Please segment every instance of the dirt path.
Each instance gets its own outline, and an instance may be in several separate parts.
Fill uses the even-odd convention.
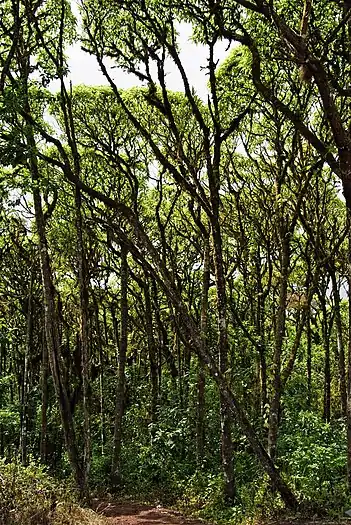
[[[157,506],[151,506],[134,503],[118,503],[99,501],[94,505],[94,509],[97,513],[106,517],[110,525],[204,525],[204,522],[197,520],[186,518],[179,512]]]
[[[147,505],[129,502],[119,502],[95,501],[93,507],[97,514],[104,516],[109,525],[206,525],[205,521],[185,517],[180,512],[158,506]],[[335,520],[312,519],[311,520],[299,518],[301,519],[288,519],[262,521],[262,524],[271,525],[346,525],[350,524],[350,519],[346,518]]]

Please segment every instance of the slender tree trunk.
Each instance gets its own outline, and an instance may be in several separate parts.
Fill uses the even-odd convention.
[[[52,274],[45,229],[45,223],[40,194],[38,189],[39,175],[35,156],[33,153],[30,164],[33,183],[33,197],[35,212],[35,217],[39,240],[40,257],[44,296],[46,340],[55,390],[60,410],[61,422],[63,427],[67,452],[76,483],[81,493],[84,493],[84,479],[78,453],[72,412],[69,400],[63,379],[61,368],[63,360],[61,354],[59,337],[58,320],[55,303],[55,290],[53,282]],[[35,144],[34,139],[30,133],[28,133],[28,141],[32,151],[35,151]]]
[[[330,414],[331,404],[331,382],[330,359],[330,347],[329,340],[326,340],[325,345],[325,355],[324,378],[324,397],[323,418],[325,422],[330,422],[331,412]]]
[[[0,377],[1,379],[3,375],[6,375],[4,348],[5,350],[5,343],[1,341],[0,342]],[[4,424],[0,423],[0,457],[4,457],[5,453],[5,449],[4,430],[3,425]]]
[[[28,166],[32,181],[32,191],[34,206],[36,227],[39,241],[40,260],[43,288],[45,315],[45,327],[48,352],[55,391],[59,407],[62,427],[64,432],[66,449],[77,487],[82,495],[84,491],[84,483],[77,445],[72,411],[63,378],[63,360],[60,347],[60,334],[59,319],[56,307],[55,298],[56,293],[53,278],[46,234],[45,219],[42,206],[41,194],[39,188],[40,178],[35,137],[32,125],[27,122],[24,131],[29,152]],[[31,116],[28,92],[28,81],[30,68],[29,59],[29,54],[24,53],[19,59],[19,66],[23,90],[23,105],[25,114]]]
[[[104,331],[105,345],[108,346],[109,344],[109,338],[107,320],[107,314],[106,307],[103,303],[102,308],[103,306],[103,319]]]
[[[217,296],[218,330],[219,368],[222,374],[225,375],[228,369],[228,350],[229,352],[227,325],[227,307],[225,283],[222,254],[222,241],[219,223],[217,219],[214,219],[211,224],[212,228],[213,250]],[[222,393],[220,393],[221,439],[221,448],[222,466],[224,477],[224,487],[225,497],[228,503],[233,503],[235,496],[234,468],[233,463],[233,448],[231,434],[231,413],[226,400]]]
[[[63,427],[67,452],[76,483],[79,489],[81,494],[84,493],[84,480],[77,447],[73,418],[69,398],[62,377],[61,367],[63,360],[61,354],[59,336],[58,320],[55,303],[55,290],[53,282],[50,259],[49,255],[45,229],[45,223],[40,194],[38,189],[39,177],[37,162],[34,153],[32,153],[30,161],[30,168],[32,176],[33,186],[32,190],[35,212],[36,225],[39,239],[40,257],[43,286],[45,311],[45,318],[46,340],[55,390],[60,410],[61,422]],[[32,152],[35,151],[35,141],[31,130],[27,132],[28,142]]]
[[[76,215],[77,247],[78,273],[80,296],[80,316],[81,364],[83,395],[83,412],[84,416],[83,431],[83,441],[84,439],[83,454],[82,475],[84,476],[83,485],[85,493],[83,495],[85,499],[89,500],[89,478],[91,458],[91,442],[90,419],[90,366],[89,343],[89,316],[88,312],[89,302],[87,264],[85,254],[83,234],[83,222],[80,190],[76,188],[75,193]]]
[[[160,354],[160,362],[161,360],[162,354],[166,360],[171,373],[173,384],[176,389],[176,379],[178,372],[175,362],[174,356],[169,347],[169,343],[167,330],[164,325],[161,319],[160,312],[156,282],[153,279],[152,284],[152,296],[154,304],[155,314],[156,321],[159,334]],[[159,385],[159,391],[160,389],[160,383]]]
[[[274,463],[258,438],[241,405],[231,390],[226,379],[222,374],[215,362],[210,353],[203,353],[203,349],[201,336],[193,320],[189,315],[181,301],[169,287],[170,297],[174,299],[174,304],[183,322],[180,324],[182,339],[185,345],[191,341],[192,347],[203,361],[208,367],[212,377],[216,382],[220,390],[223,399],[227,404],[234,416],[243,433],[250,444],[255,455],[270,478],[274,487],[278,490],[287,506],[292,509],[297,508],[298,504],[297,500],[294,494],[281,476]]]
[[[346,200],[346,204],[348,209],[347,213],[348,235],[348,272],[347,276],[348,284],[348,344],[347,367],[347,472],[348,488],[351,492],[351,194],[350,197],[350,201]]]
[[[256,331],[260,341],[259,350],[259,385],[260,393],[259,400],[260,412],[262,416],[265,411],[267,403],[267,368],[265,351],[264,330],[264,305],[262,281],[261,270],[261,261],[260,248],[258,247],[256,259],[257,289],[257,312],[255,317],[256,325]]]
[[[275,345],[273,359],[273,379],[272,383],[273,393],[271,399],[268,426],[268,453],[274,461],[276,454],[276,449],[279,425],[281,393],[281,361],[282,351],[285,333],[286,315],[287,292],[290,258],[290,247],[289,238],[285,232],[281,233],[281,272],[279,292],[279,300],[278,309],[276,317],[275,340]]]
[[[348,342],[347,365],[347,435],[347,479],[349,492],[351,492],[351,152],[344,151],[345,158],[341,159],[343,170],[345,173],[345,177],[343,181],[343,191],[346,204],[347,214],[348,244],[348,269],[347,273],[348,293]]]
[[[157,359],[156,348],[153,329],[153,321],[151,304],[149,278],[145,276],[144,292],[145,308],[145,317],[148,347],[150,368],[151,390],[151,404],[150,409],[151,421],[155,422],[157,418],[158,392],[158,374]]]
[[[120,348],[119,356],[118,381],[116,396],[115,421],[114,431],[113,446],[112,473],[112,477],[117,484],[120,479],[120,457],[122,438],[122,423],[124,411],[125,399],[125,370],[127,346],[128,326],[128,299],[127,295],[128,281],[127,247],[121,243],[121,267],[120,271],[121,287],[121,325]]]
[[[76,444],[76,439],[73,418],[69,400],[65,386],[62,377],[61,368],[62,358],[60,350],[60,346],[58,328],[58,320],[55,305],[55,301],[54,297],[55,291],[52,276],[50,261],[45,231],[45,226],[40,194],[37,188],[37,180],[34,179],[33,190],[33,196],[35,211],[35,215],[40,247],[41,265],[44,292],[45,312],[46,339],[50,358],[50,365],[53,377],[55,390],[58,401],[68,455],[72,470],[79,490],[84,494],[84,478],[79,458],[78,450]]]
[[[343,416],[346,417],[347,409],[347,394],[346,381],[345,358],[345,352],[343,338],[343,333],[341,312],[340,303],[340,294],[337,282],[335,271],[331,270],[330,274],[332,282],[334,303],[335,313],[335,320],[337,335],[337,347],[338,351],[337,354],[339,374],[339,386],[341,406]]]
[[[330,331],[329,326],[327,309],[326,308],[325,295],[319,297],[320,298],[322,313],[322,332],[323,336],[324,356],[324,386],[323,409],[323,418],[325,422],[330,422],[331,396],[331,381],[330,358]]]
[[[177,357],[178,382],[179,401],[179,405],[183,408],[184,407],[183,402],[183,372],[182,367],[181,350],[181,346],[180,339],[178,331],[178,317],[176,314],[174,317],[174,329],[173,348],[173,352]]]
[[[351,213],[351,200],[348,207],[348,264],[349,268],[348,273],[348,313],[349,317],[348,338],[348,345],[347,368],[347,465],[348,487],[351,492],[351,219],[350,215]]]
[[[94,304],[95,310],[95,320],[97,339],[98,343],[99,361],[99,388],[100,422],[100,434],[101,454],[104,455],[105,451],[105,424],[104,401],[104,363],[103,342],[101,334],[99,315],[99,307],[98,302],[95,296],[93,295]]]
[[[190,382],[189,384],[190,378],[190,372],[191,354],[191,350],[187,347],[186,346],[183,350],[183,405],[185,410],[187,410],[189,405],[189,398]]]
[[[200,468],[203,463],[204,456],[205,434],[205,368],[201,358],[198,362],[197,399],[197,412],[196,437],[197,464]],[[204,238],[203,273],[201,303],[201,315],[200,328],[203,347],[203,352],[207,353],[207,338],[208,316],[208,296],[210,281],[210,252],[209,239]]]
[[[48,384],[49,370],[48,351],[46,342],[45,329],[43,329],[42,336],[42,357],[41,380],[41,396],[42,400],[41,413],[41,423],[40,446],[40,455],[41,461],[44,465],[47,461],[47,420],[48,398]]]
[[[312,343],[311,320],[311,309],[309,306],[309,310],[307,324],[307,404],[309,409],[311,409],[312,393]]]
[[[23,465],[27,465],[27,461],[28,415],[28,400],[30,384],[29,383],[29,361],[31,357],[32,351],[33,325],[33,292],[34,272],[34,268],[32,268],[31,273],[29,289],[27,301],[27,325],[25,349],[24,370],[23,376],[22,395],[21,418],[21,460]]]
[[[119,334],[118,321],[116,317],[116,308],[114,304],[111,308],[111,313],[113,325],[114,342],[115,346],[115,356],[114,354],[116,370],[118,367],[118,359],[119,351],[120,339]]]

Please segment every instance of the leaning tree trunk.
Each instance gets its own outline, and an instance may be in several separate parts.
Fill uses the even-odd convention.
[[[281,495],[284,502],[290,508],[296,508],[298,504],[296,497],[282,477],[264,448],[240,403],[229,387],[225,378],[219,370],[210,353],[203,351],[202,340],[198,328],[190,315],[173,283],[171,276],[160,258],[159,254],[136,217],[130,209],[95,189],[91,188],[81,181],[70,171],[66,170],[64,173],[68,180],[76,185],[89,196],[97,199],[105,204],[110,208],[119,212],[133,227],[138,234],[137,240],[133,242],[124,235],[124,241],[128,243],[128,248],[137,255],[139,261],[144,261],[145,268],[153,268],[153,275],[161,288],[165,293],[169,301],[180,320],[182,342],[190,346],[209,368],[209,372],[217,384],[222,395],[233,414],[241,430],[250,444],[255,455]],[[152,260],[152,266],[146,259],[146,254]],[[118,235],[124,234],[117,227],[116,229]]]
[[[60,346],[57,314],[55,304],[55,290],[52,276],[51,267],[45,230],[45,225],[40,194],[38,188],[38,179],[33,176],[33,196],[35,211],[36,224],[38,233],[44,294],[46,340],[55,390],[59,405],[60,415],[64,433],[66,446],[69,459],[76,483],[81,495],[85,493],[84,478],[79,458],[77,446],[72,412],[67,392],[62,377],[61,367],[62,359],[60,350]]]
[[[63,361],[60,349],[59,322],[56,309],[55,300],[55,289],[53,281],[52,273],[45,228],[45,221],[39,189],[39,173],[35,151],[36,147],[34,139],[33,130],[27,126],[27,140],[31,151],[30,166],[30,170],[32,177],[32,190],[35,213],[35,218],[39,241],[40,259],[42,277],[45,312],[45,324],[46,340],[55,391],[59,406],[61,421],[64,433],[66,447],[70,464],[74,475],[75,481],[81,495],[85,493],[84,478],[79,457],[74,426],[73,416],[61,369]]]
[[[29,103],[28,82],[30,68],[29,55],[25,53],[18,59],[23,91],[23,110],[26,120],[24,132],[28,149],[28,167],[31,177],[36,227],[39,241],[40,263],[42,278],[45,315],[44,317],[45,323],[46,342],[48,350],[49,359],[55,392],[58,402],[62,427],[64,434],[67,453],[77,487],[81,495],[85,493],[84,478],[80,462],[71,407],[63,377],[63,360],[60,347],[59,319],[55,299],[56,292],[53,279],[46,232],[45,220],[40,191],[40,177],[35,136],[32,121],[31,107]]]

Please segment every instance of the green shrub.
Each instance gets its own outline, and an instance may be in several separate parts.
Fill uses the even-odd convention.
[[[346,487],[345,483],[346,475],[346,452],[345,425],[341,422],[325,423],[316,415],[310,412],[301,412],[292,418],[286,418],[281,433],[279,441],[279,461],[284,467],[287,477],[301,501],[307,504],[313,504],[326,511],[337,511],[347,504]]]
[[[105,523],[105,521],[90,510],[80,508],[74,500],[74,492],[68,484],[58,483],[46,472],[44,468],[33,463],[26,467],[16,463],[7,463],[0,459],[0,525],[55,525],[94,524]]]

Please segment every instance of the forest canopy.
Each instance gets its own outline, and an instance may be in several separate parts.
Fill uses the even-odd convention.
[[[258,507],[342,511],[351,501],[351,137],[350,114],[351,0],[221,0],[217,1],[85,0],[75,3],[63,0],[3,0],[0,6],[0,401],[0,454],[4,466],[19,459],[25,467],[34,461],[43,465],[59,479],[71,475],[81,499],[86,500],[95,488],[127,493],[160,494],[193,502],[206,517],[230,519],[239,512],[254,514]],[[105,86],[73,85],[70,81],[69,54],[72,43],[94,58],[105,79]],[[199,93],[188,77],[180,38],[185,24],[192,30],[192,41],[206,53],[206,65],[194,63],[193,68],[206,73],[208,94]],[[135,79],[135,87],[123,90],[118,81],[126,72]],[[169,67],[176,71],[182,86],[175,89],[169,80]],[[226,51],[224,60],[217,60],[218,45]]]

